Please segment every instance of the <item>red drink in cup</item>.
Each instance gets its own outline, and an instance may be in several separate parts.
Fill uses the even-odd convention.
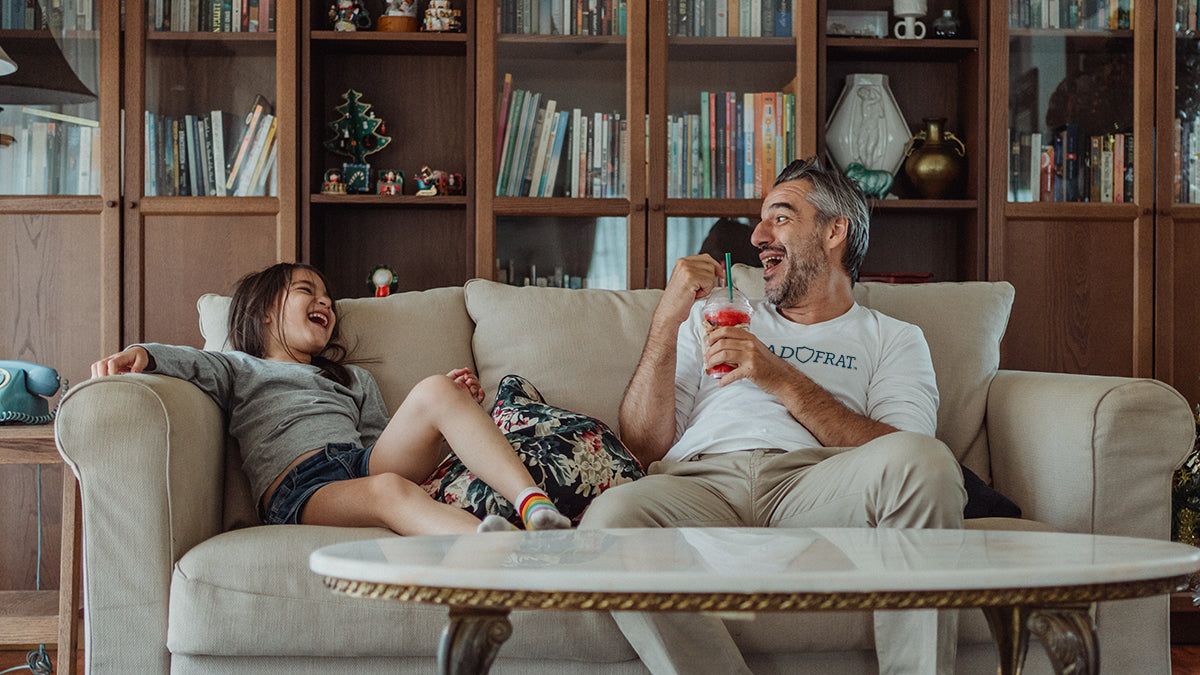
[[[723,326],[736,326],[744,328],[749,328],[752,310],[748,299],[741,293],[735,289],[720,287],[713,290],[710,294],[703,308],[703,316],[706,322],[712,327]],[[735,364],[721,363],[708,369],[706,373],[718,380],[735,368]]]

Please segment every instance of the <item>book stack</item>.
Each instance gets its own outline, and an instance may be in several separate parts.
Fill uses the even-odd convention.
[[[237,126],[229,113],[217,109],[203,114],[188,114],[178,117],[163,116],[147,111],[145,125],[145,194],[163,196],[265,196],[274,186],[276,120],[265,97],[258,95],[241,124]]]
[[[674,36],[711,37],[794,37],[792,17],[792,0],[669,0],[668,33]]]
[[[275,0],[148,0],[147,4],[149,26],[152,31],[234,32],[273,32],[275,28]]]
[[[500,32],[510,34],[598,35],[626,35],[627,0],[501,0],[498,4]]]
[[[1027,28],[1112,30],[1132,28],[1132,0],[1009,0],[1009,28]]]
[[[28,107],[13,108],[0,115],[0,134],[14,138],[11,145],[0,149],[0,194],[15,195],[87,195],[100,193],[100,129],[96,120]]]
[[[1027,133],[1010,130],[1008,202],[1068,201],[1077,202],[1118,203],[1132,201],[1134,173],[1134,135],[1128,132],[1094,135],[1083,138],[1077,126],[1066,123],[1047,136],[1039,132]]]
[[[725,92],[701,92],[699,112],[668,115],[668,198],[759,198],[788,163],[795,159],[795,95],[778,92],[745,93]]]
[[[57,1],[50,5],[48,12],[43,9],[48,3],[31,0],[4,0],[0,5],[0,30],[37,30],[51,28],[69,31],[94,29],[95,13],[98,3],[84,2],[62,4]]]
[[[1173,125],[1173,195],[1175,203],[1200,203],[1200,120],[1193,114],[1184,113],[1176,118]]]
[[[512,88],[512,75],[506,74],[498,110],[499,117],[496,140],[497,174],[496,196],[617,198],[627,195],[628,122],[620,112],[585,112],[578,107],[569,109],[539,92]]]

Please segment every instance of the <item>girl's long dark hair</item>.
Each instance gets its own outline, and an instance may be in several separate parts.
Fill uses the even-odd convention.
[[[301,263],[279,263],[263,270],[246,275],[238,283],[234,292],[228,320],[228,340],[232,348],[260,358],[265,356],[267,343],[264,320],[275,305],[276,300],[289,291],[294,270],[308,270],[321,279],[330,295],[334,316],[340,319],[335,298],[325,275],[315,267]],[[344,364],[348,350],[340,343],[340,322],[336,320],[329,343],[321,353],[313,357],[312,364],[320,368],[323,374],[338,383],[348,386],[352,380]],[[276,336],[282,344],[287,345],[282,334],[282,322],[276,320],[273,324],[280,333]]]

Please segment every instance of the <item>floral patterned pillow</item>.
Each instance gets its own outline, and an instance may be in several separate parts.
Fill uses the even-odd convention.
[[[643,477],[643,470],[617,437],[603,422],[585,415],[548,405],[533,385],[520,376],[508,375],[502,379],[491,415],[524,463],[537,484],[543,489],[561,512],[577,524],[593,498],[608,488]],[[424,489],[436,500],[461,507],[481,518],[489,514],[499,515],[520,526],[520,518],[510,502],[472,474],[455,455],[451,453],[423,484]]]

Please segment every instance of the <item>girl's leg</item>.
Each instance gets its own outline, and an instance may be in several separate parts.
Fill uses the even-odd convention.
[[[381,473],[361,478],[332,482],[320,488],[315,492],[301,511],[300,520],[303,524],[354,527],[382,526],[402,535],[445,534],[468,533],[476,531],[481,522],[468,512],[456,507],[435,501],[417,484],[394,473]]]
[[[435,375],[424,379],[413,388],[376,442],[370,458],[370,471],[373,475],[382,472],[396,473],[417,484],[421,483],[433,472],[441,458],[441,442],[444,437],[456,454],[473,473],[531,517],[535,511],[548,511],[532,522],[536,529],[570,525],[539,490],[522,462],[491,418],[468,393],[462,390],[447,376]],[[556,522],[551,514],[566,522]],[[529,494],[531,488],[538,494]]]

